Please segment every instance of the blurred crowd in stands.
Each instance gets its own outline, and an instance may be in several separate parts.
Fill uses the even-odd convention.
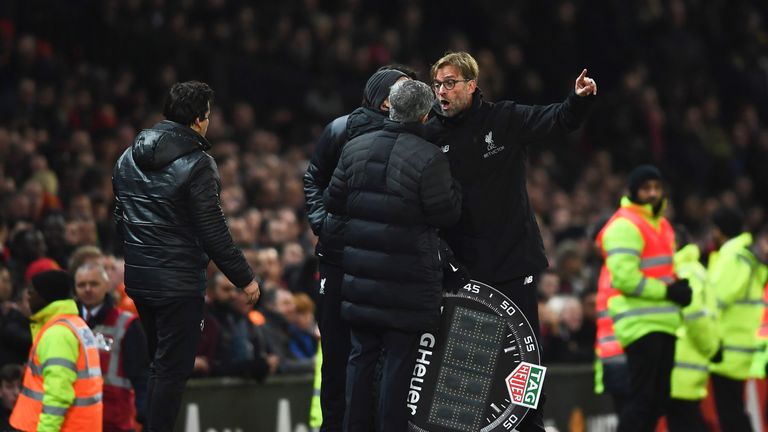
[[[600,258],[593,241],[594,227],[617,207],[628,170],[646,161],[661,166],[668,181],[670,219],[685,225],[705,252],[711,249],[709,216],[721,204],[742,208],[749,229],[767,222],[768,188],[768,4],[757,0],[655,0],[603,2],[597,9],[580,0],[443,2],[358,0],[253,2],[242,0],[114,0],[96,1],[11,0],[0,3],[0,365],[24,363],[29,345],[20,344],[28,313],[23,290],[32,273],[55,266],[76,270],[78,255],[90,250],[102,258],[118,301],[122,300],[122,259],[112,220],[111,169],[139,130],[161,120],[161,98],[173,82],[194,79],[208,82],[216,92],[208,135],[221,173],[221,199],[232,235],[259,277],[264,296],[254,310],[217,269],[210,268],[204,335],[194,367],[198,376],[242,376],[260,379],[275,373],[311,372],[318,341],[314,313],[316,278],[315,240],[305,218],[302,178],[315,139],[327,122],[359,106],[365,79],[383,63],[405,63],[428,81],[428,66],[447,50],[468,50],[480,63],[479,85],[488,100],[512,99],[525,104],[557,103],[572,87],[572,78],[585,66],[601,85],[597,105],[585,127],[565,139],[530,148],[529,195],[538,216],[550,263],[539,284],[544,362],[592,362],[595,331],[595,294]],[[4,370],[3,380],[19,371]]]

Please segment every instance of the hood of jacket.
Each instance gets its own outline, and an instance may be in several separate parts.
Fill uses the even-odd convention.
[[[364,107],[360,107],[349,114],[347,122],[347,130],[348,140],[370,132],[382,129],[385,121],[388,117],[388,113],[384,111]]]
[[[700,258],[700,251],[699,247],[695,244],[691,243],[686,245],[676,252],[674,256],[674,265],[676,269],[687,264],[694,262],[698,262]]]
[[[74,299],[64,299],[52,302],[30,316],[30,327],[32,335],[32,340],[34,340],[41,329],[48,321],[59,315],[78,315],[78,309]]]
[[[168,120],[164,120],[149,129],[142,130],[136,138],[132,146],[132,158],[140,169],[148,171],[159,170],[179,158],[195,151],[210,149],[211,145],[205,138],[189,127]]]

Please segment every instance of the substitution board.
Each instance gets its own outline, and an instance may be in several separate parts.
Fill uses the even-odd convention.
[[[447,293],[444,298],[440,329],[437,334],[426,333],[421,336],[417,359],[410,381],[407,403],[410,414],[409,432],[446,432],[451,431],[474,432],[509,431],[519,425],[530,408],[537,408],[546,369],[540,365],[540,352],[534,333],[528,320],[512,301],[494,288],[481,282],[471,281],[455,294]]]

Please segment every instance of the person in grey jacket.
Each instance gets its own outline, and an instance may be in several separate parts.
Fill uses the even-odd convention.
[[[421,81],[407,80],[394,84],[389,94],[390,112],[382,130],[360,136],[346,143],[330,184],[323,195],[327,210],[346,219],[344,229],[342,300],[342,316],[350,323],[352,348],[347,368],[347,408],[344,421],[344,431],[366,430],[371,419],[373,373],[383,347],[384,353],[376,431],[407,431],[408,414],[405,401],[420,334],[426,331],[434,331],[439,324],[443,274],[438,229],[448,227],[457,222],[461,212],[461,190],[451,176],[448,160],[438,147],[422,138],[423,125],[434,99],[431,89]]]
[[[147,431],[172,431],[186,382],[193,369],[195,353],[203,326],[203,294],[206,284],[206,269],[211,258],[232,283],[245,291],[252,303],[259,298],[259,286],[241,251],[235,247],[221,208],[219,193],[221,189],[218,170],[214,159],[206,152],[211,146],[205,137],[210,121],[210,106],[215,92],[205,83],[191,81],[173,84],[166,98],[163,111],[165,120],[139,133],[132,146],[119,157],[113,172],[116,227],[124,245],[126,292],[135,302],[147,339],[150,357],[152,361],[147,393]]]

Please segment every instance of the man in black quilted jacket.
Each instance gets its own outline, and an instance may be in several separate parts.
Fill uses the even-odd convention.
[[[211,259],[233,284],[245,291],[252,303],[259,299],[259,287],[241,251],[235,247],[220,205],[220,181],[215,160],[206,152],[211,146],[205,137],[210,120],[210,105],[215,93],[206,83],[192,81],[174,84],[166,97],[163,112],[165,120],[139,133],[132,146],[120,156],[113,171],[113,185],[116,203],[115,216],[118,233],[124,243],[126,292],[135,302],[146,334],[150,357],[152,361],[147,392],[147,431],[172,431],[186,382],[193,369],[195,353],[203,326],[203,294],[206,284],[206,269]]]
[[[452,179],[447,159],[437,147],[422,138],[423,124],[435,96],[427,85],[414,79],[395,83],[389,94],[390,112],[382,130],[360,136],[346,143],[330,184],[323,195],[327,210],[346,219],[344,229],[342,300],[341,314],[350,323],[352,347],[347,368],[346,412],[344,422],[344,431],[367,431],[371,416],[373,372],[383,347],[383,367],[378,402],[376,431],[399,432],[407,430],[408,414],[406,402],[410,375],[416,358],[419,336],[426,331],[435,331],[439,324],[443,274],[438,229],[451,226],[459,220],[461,205],[461,193],[457,183]]]
[[[319,432],[341,432],[345,408],[346,365],[350,350],[349,325],[341,317],[342,248],[343,240],[339,230],[343,223],[342,219],[327,212],[323,202],[323,194],[328,186],[345,144],[355,137],[381,129],[388,115],[390,87],[398,81],[415,78],[415,74],[404,66],[390,65],[381,68],[369,78],[364,89],[362,106],[347,115],[342,116],[329,123],[317,141],[316,147],[304,177],[304,188],[308,219],[313,231],[319,238],[316,249],[319,264],[318,321],[321,336],[323,360],[321,372],[322,378],[320,396],[323,422]]]

